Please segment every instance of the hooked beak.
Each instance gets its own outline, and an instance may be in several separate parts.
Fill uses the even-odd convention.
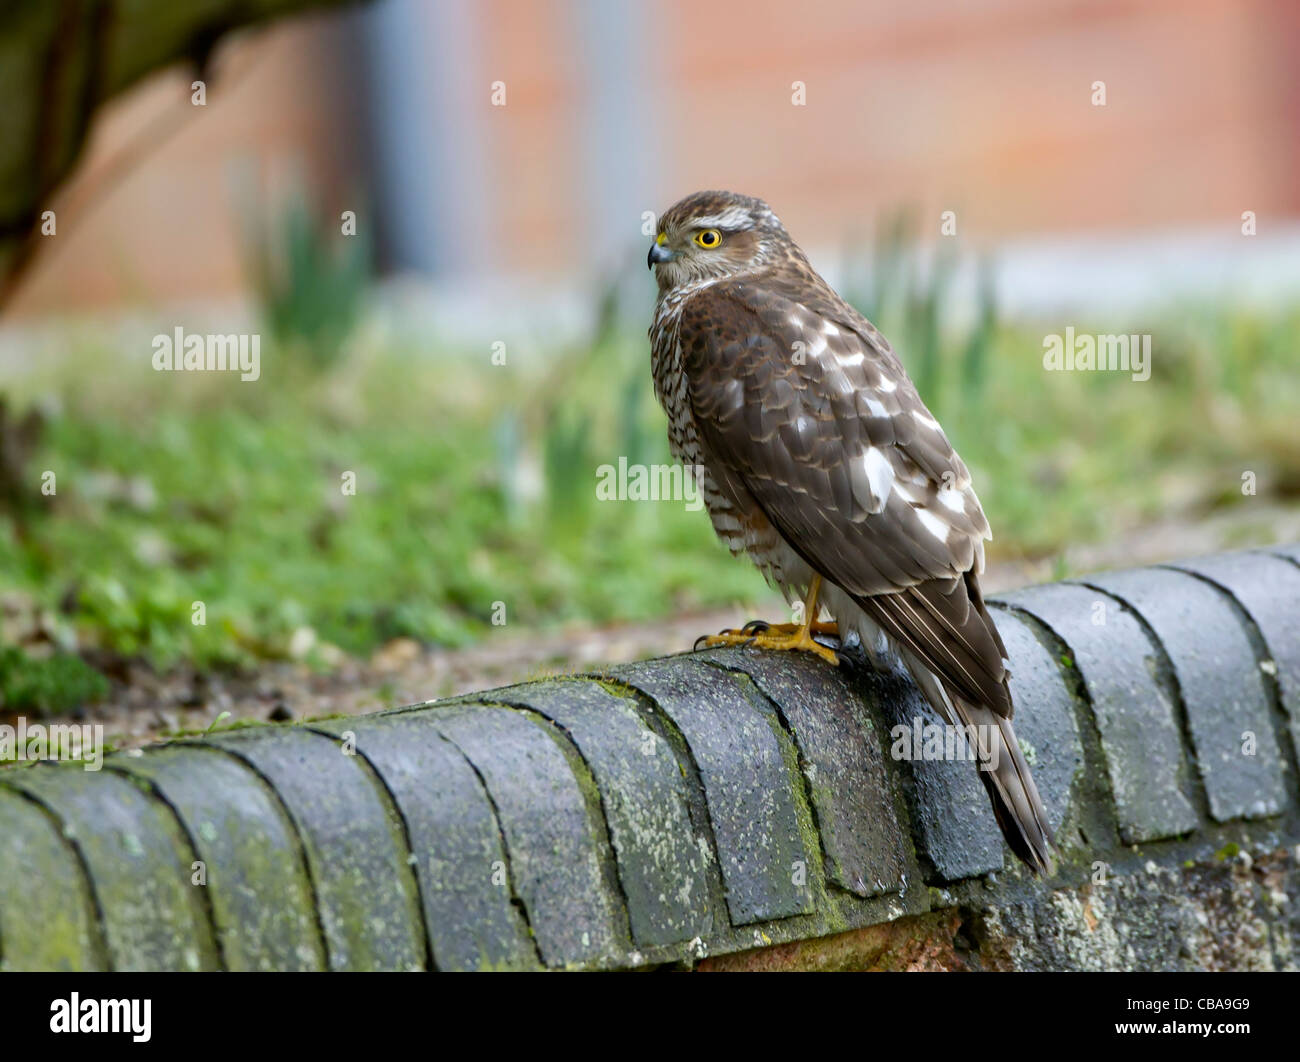
[[[652,269],[654,265],[671,261],[676,257],[674,252],[666,247],[666,237],[662,233],[650,249],[647,258],[647,267]]]

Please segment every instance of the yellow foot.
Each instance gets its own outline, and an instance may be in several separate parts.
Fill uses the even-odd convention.
[[[814,624],[811,629],[806,626],[789,624],[769,625],[756,620],[740,631],[726,630],[716,635],[704,636],[696,642],[696,647],[749,646],[772,650],[803,650],[813,652],[833,666],[838,666],[838,656],[834,651],[814,640],[811,635],[812,630],[822,633],[837,633],[836,624]]]
[[[750,635],[762,633],[785,636],[794,636],[804,629],[801,624],[773,624],[760,620],[753,620],[746,624],[740,632],[726,631],[721,633],[739,633]],[[808,625],[809,632],[815,634],[829,635],[839,637],[838,625],[834,622],[827,622],[817,621]]]

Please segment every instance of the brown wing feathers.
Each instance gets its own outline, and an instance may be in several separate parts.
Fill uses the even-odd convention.
[[[1006,685],[1005,648],[980,599],[977,581],[971,572],[962,577],[919,584],[899,593],[857,598],[859,606],[897,641],[906,645],[933,671],[962,696],[987,705],[1001,715],[1012,716],[1012,704]]]
[[[1005,647],[983,603],[976,574],[988,525],[969,485],[969,473],[923,405],[893,353],[870,325],[830,292],[793,293],[731,280],[699,292],[683,308],[679,334],[695,422],[714,460],[710,467],[722,490],[751,497],[788,543],[812,568],[850,593],[869,617],[903,649],[926,696],[949,723],[983,724],[996,752],[997,769],[979,772],[989,792],[999,824],[1016,854],[1040,871],[1050,866],[1050,836],[1044,810],[1010,724],[1013,708],[1006,682]]]

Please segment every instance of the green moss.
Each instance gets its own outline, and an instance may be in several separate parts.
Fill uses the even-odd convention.
[[[165,731],[161,735],[168,740],[176,740],[192,738],[202,738],[223,733],[256,728],[272,729],[281,726],[294,725],[292,724],[275,724],[256,719],[242,718],[244,719],[233,719],[229,722],[215,723],[204,729],[179,728]]]

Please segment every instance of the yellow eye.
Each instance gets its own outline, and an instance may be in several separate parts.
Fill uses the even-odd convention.
[[[694,238],[694,242],[701,247],[708,249],[718,246],[721,241],[721,235],[719,231],[715,229],[707,229],[695,234]]]

